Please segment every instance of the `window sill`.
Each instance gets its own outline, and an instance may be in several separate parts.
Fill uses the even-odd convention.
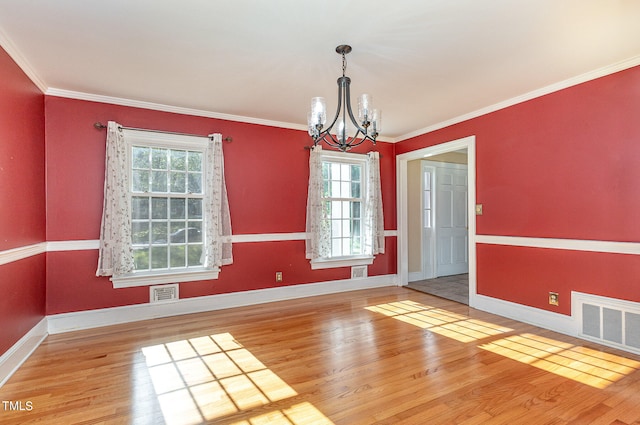
[[[146,286],[161,284],[186,282],[217,279],[219,274],[219,268],[211,269],[201,269],[179,272],[161,272],[138,274],[132,274],[111,279],[114,288],[122,288]]]
[[[347,267],[369,265],[373,264],[374,256],[359,256],[357,257],[344,257],[324,259],[311,260],[311,270],[332,268]]]

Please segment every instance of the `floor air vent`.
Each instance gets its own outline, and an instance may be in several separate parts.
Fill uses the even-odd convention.
[[[596,341],[600,343],[640,354],[640,304],[633,302],[579,293],[573,293],[574,313],[579,325],[579,335],[587,339]]]
[[[150,303],[154,303],[170,301],[179,300],[179,284],[169,284],[167,285],[150,286]]]

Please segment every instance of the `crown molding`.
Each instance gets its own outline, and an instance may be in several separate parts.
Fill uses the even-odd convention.
[[[398,142],[425,134],[471,119],[484,115],[530,100],[555,92],[586,82],[640,65],[640,56],[635,56],[622,61],[582,74],[509,99],[477,110],[406,134],[398,137],[394,140]]]
[[[0,45],[27,76],[39,89],[42,93],[46,92],[48,88],[46,84],[39,76],[31,65],[7,35],[5,31],[0,26]]]
[[[217,119],[276,127],[297,130],[302,130],[307,131],[307,126],[298,124],[263,119],[203,110],[162,104],[131,99],[108,96],[54,88],[49,88],[45,91],[45,95],[50,96],[59,97],[103,103],[154,110],[158,111]]]

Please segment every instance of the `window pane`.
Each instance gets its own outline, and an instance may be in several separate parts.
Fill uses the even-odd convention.
[[[330,201],[326,201],[325,200],[324,205],[323,217],[331,217],[331,212],[332,210],[331,205],[332,207],[332,202]]]
[[[177,229],[171,233],[170,238],[171,243],[184,243],[186,242],[187,234],[187,228],[183,226]]]
[[[335,238],[337,239],[332,239],[332,246],[331,255],[334,256],[341,256],[342,252],[341,247],[342,249],[341,239],[339,238]]]
[[[340,164],[338,163],[330,163],[330,178],[333,180],[340,180]]]
[[[426,209],[430,209],[431,207],[431,191],[424,191],[423,197],[424,199],[424,208]]]
[[[186,212],[185,204],[187,199],[179,198],[171,198],[170,201],[170,219],[184,219],[186,216],[185,212]]]
[[[155,244],[166,244],[168,240],[168,227],[166,222],[151,222],[151,229],[152,233],[151,238],[151,242]]]
[[[184,221],[171,221],[170,224],[170,232],[173,233],[174,233],[180,229],[185,228],[186,226],[186,222]]]
[[[167,256],[168,250],[166,246],[162,246],[158,247],[151,247],[151,269],[168,268],[168,260]]]
[[[351,251],[353,255],[358,255],[362,254],[361,241],[362,237],[354,237],[352,240]]]
[[[431,186],[431,172],[428,171],[423,174],[424,178],[424,188],[430,188]]]
[[[187,247],[188,255],[188,266],[195,266],[202,265],[201,256],[202,258],[202,245],[190,245]]]
[[[330,182],[327,180],[323,180],[323,190],[322,197],[329,197],[330,195]]]
[[[161,171],[153,171],[151,177],[152,177],[151,190],[155,192],[167,192],[167,172]]]
[[[193,219],[201,219],[202,217],[202,199],[189,199],[188,202],[188,218]]]
[[[359,220],[354,220],[352,221],[351,222],[351,230],[352,234],[354,237],[358,237],[361,235],[360,231],[360,227],[361,221]]]
[[[344,198],[351,197],[351,186],[350,182],[344,181],[342,182],[340,182],[341,191],[341,195],[340,196]]]
[[[341,172],[340,176],[340,180],[344,181],[348,181],[350,180],[351,170],[351,165],[349,164],[340,164]]]
[[[327,162],[323,162],[322,165],[322,178],[325,180],[329,180],[330,178],[330,164]]]
[[[186,267],[186,254],[184,245],[172,245],[170,248],[170,267]]]
[[[357,219],[361,217],[361,202],[357,201],[353,201],[352,203],[351,201],[351,218]]]
[[[202,171],[202,153],[196,152],[188,152],[188,171]]]
[[[149,219],[149,198],[145,197],[132,197],[132,219]]]
[[[185,173],[181,172],[170,172],[170,191],[173,193],[186,193],[186,178]]]
[[[152,148],[152,168],[158,170],[167,170],[167,149],[162,149]]]
[[[331,201],[331,218],[336,219],[338,219],[342,217],[342,210],[341,205],[343,204],[339,201]]]
[[[361,196],[361,192],[360,190],[361,186],[360,182],[352,182],[351,185],[351,196],[355,198],[360,198]]]
[[[342,237],[346,237],[349,238],[352,236],[351,231],[351,224],[350,220],[346,219],[345,220],[341,220],[342,232]]]
[[[142,244],[149,245],[149,222],[132,222],[132,244]]]
[[[173,170],[186,171],[186,151],[178,150],[170,150],[170,168]]]
[[[350,218],[350,215],[351,201],[343,201],[341,202],[342,206],[342,217],[340,218]]]
[[[143,170],[132,170],[132,190],[135,192],[149,192],[149,171]]]
[[[152,200],[152,219],[167,219],[168,215],[167,216],[167,212],[168,198],[161,198],[153,197]]]
[[[342,239],[342,255],[350,255],[354,254],[351,252],[351,239],[349,238],[346,238]]]
[[[144,248],[136,249],[133,250],[134,266],[135,270],[149,270],[149,255],[148,248]]]
[[[132,164],[133,168],[139,168],[146,169],[150,168],[150,162],[149,157],[150,149],[146,147],[133,147],[132,154]]]
[[[189,173],[188,176],[188,192],[191,193],[198,194],[202,193],[202,174],[198,173]]]
[[[338,181],[331,181],[331,186],[330,197],[341,197],[340,187],[340,182]]]
[[[340,237],[341,235],[341,224],[340,220],[331,220],[331,236],[334,237]]]
[[[361,169],[362,167],[358,165],[351,165],[351,179],[349,180],[356,181],[360,182]]]
[[[202,222],[198,221],[194,222],[193,220],[188,223],[187,242],[190,243],[199,243],[203,241],[202,234]]]

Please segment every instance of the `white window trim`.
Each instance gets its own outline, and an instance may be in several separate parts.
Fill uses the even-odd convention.
[[[313,270],[344,267],[360,266],[369,265],[373,264],[374,258],[373,256],[347,256],[345,257],[339,257],[323,259],[313,260],[310,261],[312,271]]]
[[[168,271],[158,271],[139,273],[114,278],[110,278],[114,288],[123,288],[154,285],[159,284],[189,282],[193,281],[218,279],[220,269],[216,267],[213,269],[197,268],[187,271]]]
[[[357,255],[333,257],[310,260],[311,269],[314,270],[346,267],[372,265],[374,260],[374,255],[359,254]],[[361,154],[350,153],[346,152],[328,151],[323,150],[321,154],[322,160],[352,164],[357,163],[362,164],[363,173],[361,183],[361,193],[365,193],[369,170],[367,164],[367,160],[365,156]],[[363,208],[369,208],[363,199]]]
[[[220,269],[216,267],[209,269],[202,267],[194,267],[187,269],[140,271],[122,276],[110,278],[114,288],[121,288],[145,286],[160,284],[175,283],[218,279]],[[208,137],[184,135],[127,129],[123,129],[125,142],[130,153],[133,146],[141,146],[201,151],[203,155],[209,141]],[[128,173],[132,172],[131,157],[129,153],[127,160],[128,164]],[[208,164],[203,161],[203,175]]]

